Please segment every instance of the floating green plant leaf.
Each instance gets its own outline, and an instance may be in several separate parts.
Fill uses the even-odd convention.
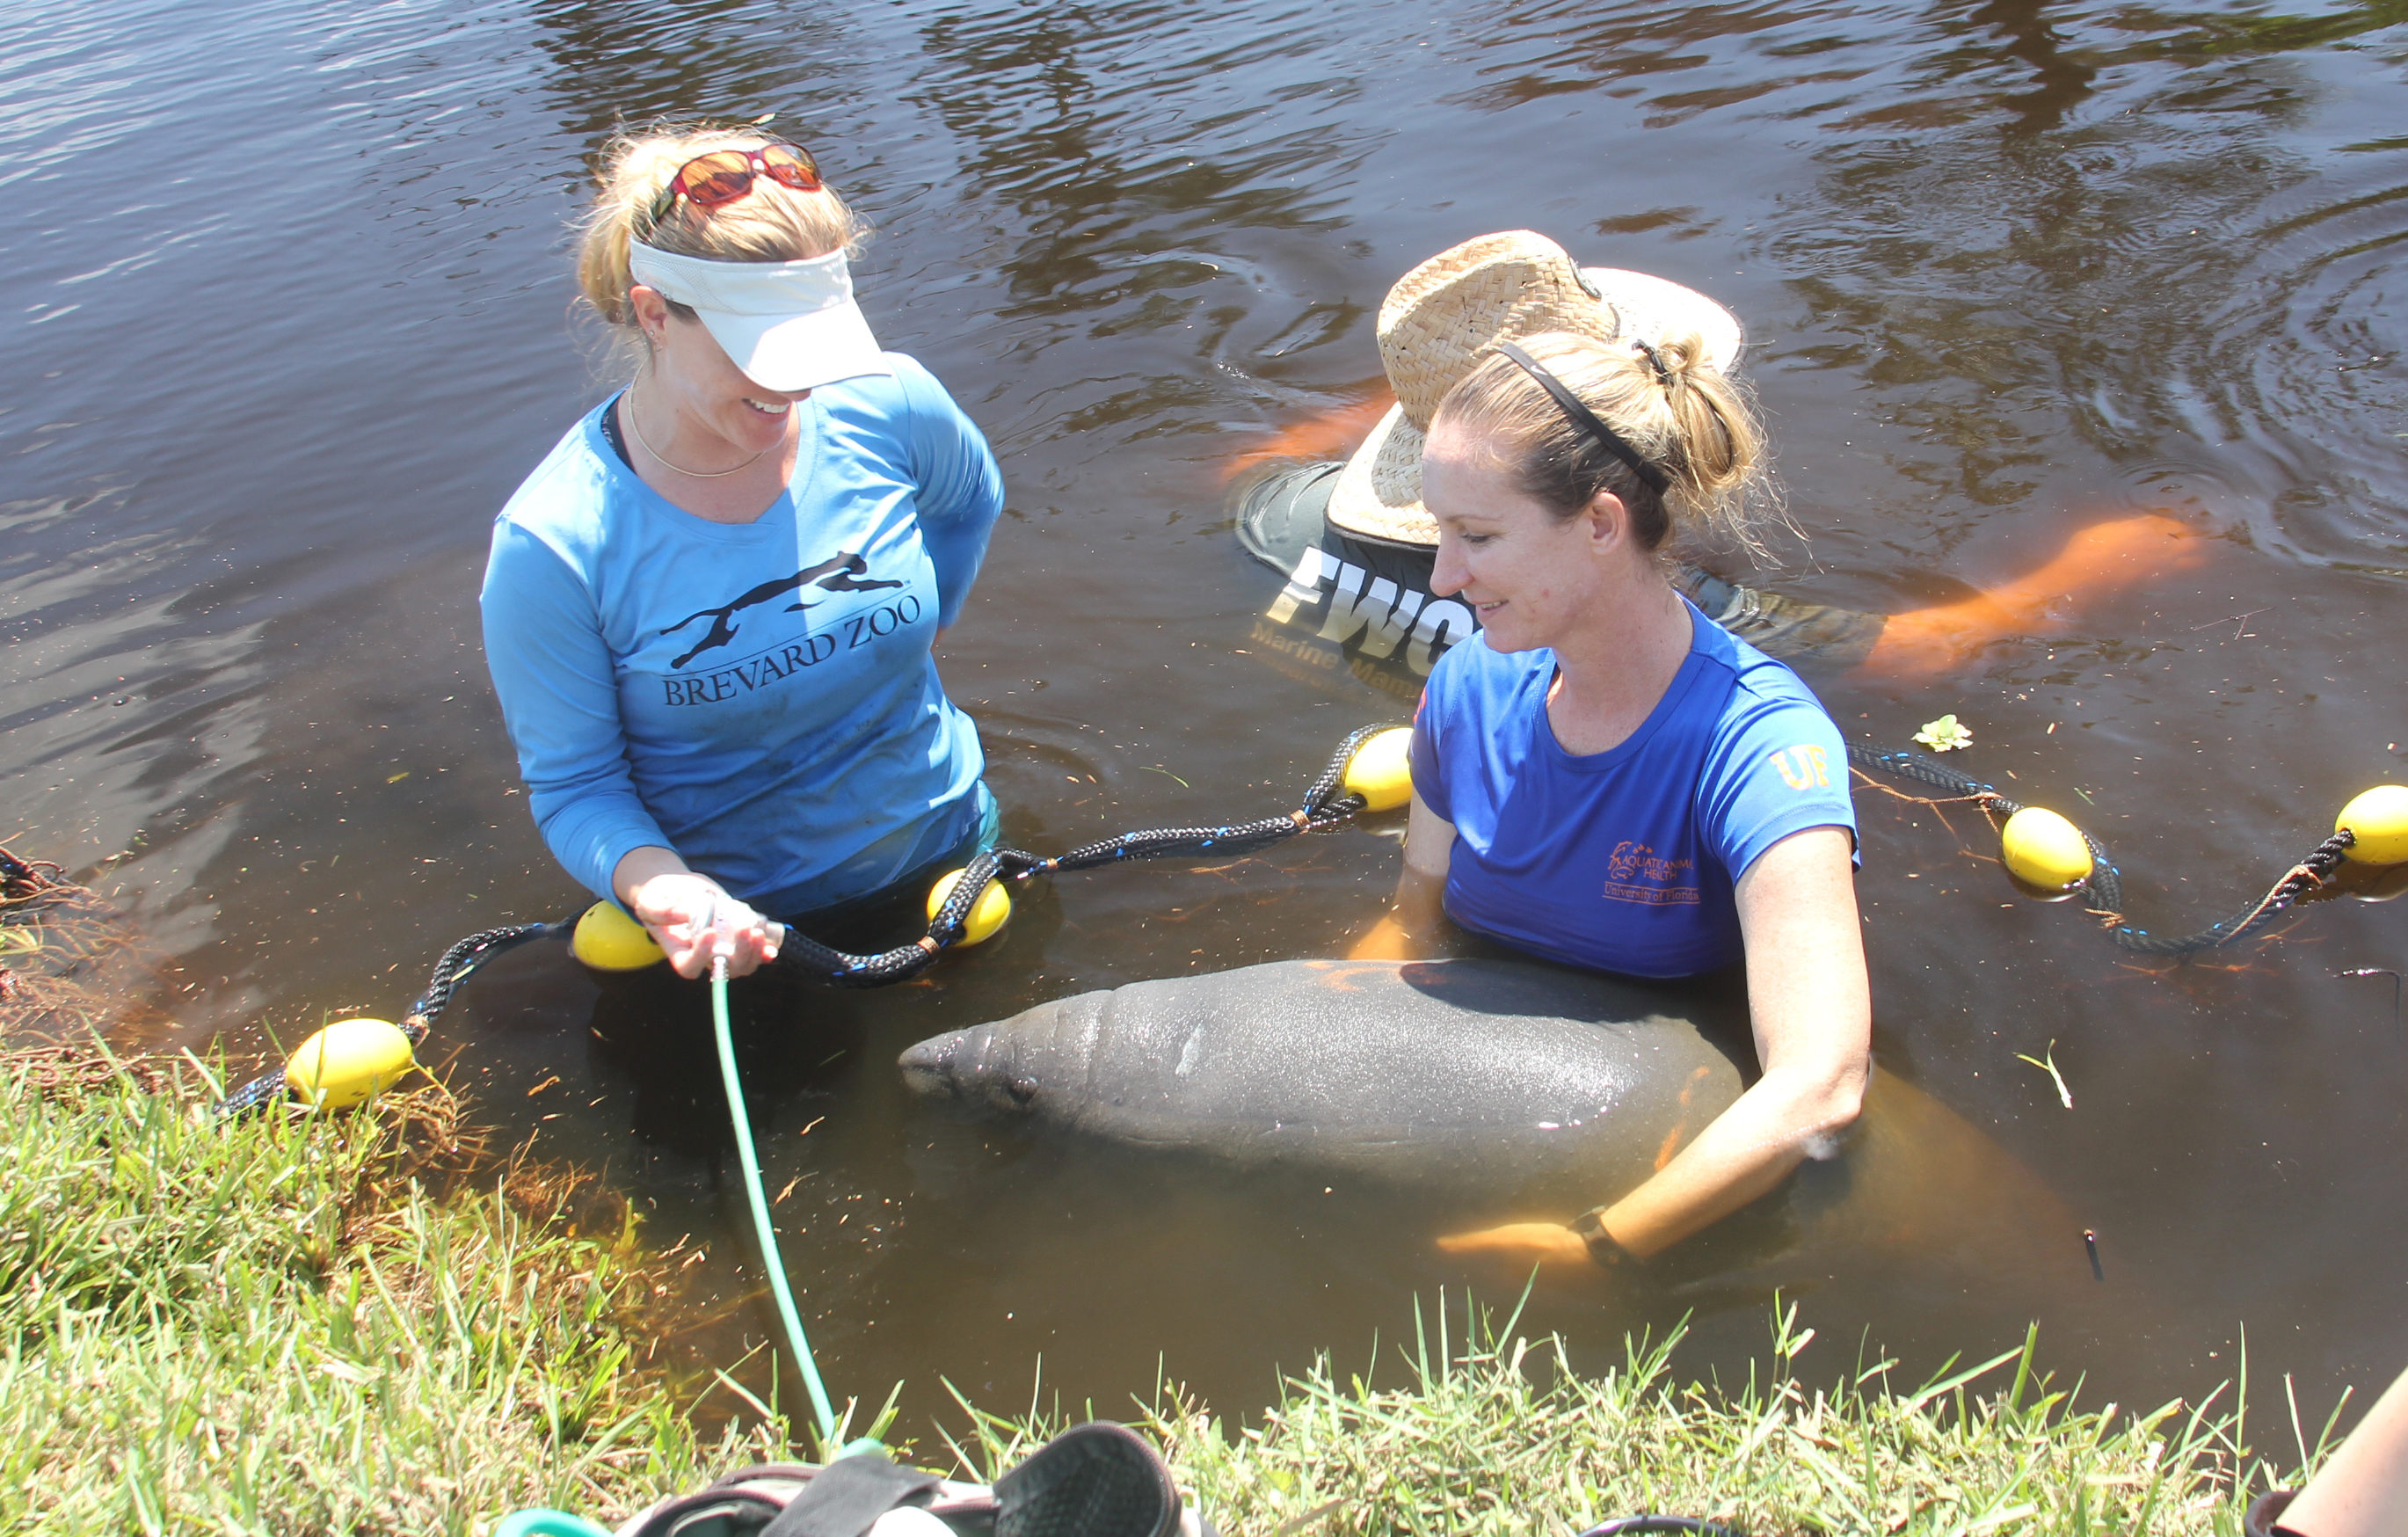
[[[1956,715],[1950,713],[1926,724],[1912,740],[1936,753],[1943,753],[1970,746],[1973,740],[1971,732],[1959,722]]]

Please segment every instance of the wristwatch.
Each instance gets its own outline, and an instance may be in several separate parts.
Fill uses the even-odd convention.
[[[1622,1245],[1604,1227],[1602,1217],[1605,1208],[1601,1206],[1584,1213],[1570,1225],[1570,1229],[1583,1241],[1593,1262],[1610,1271],[1627,1265],[1636,1266],[1641,1261]]]

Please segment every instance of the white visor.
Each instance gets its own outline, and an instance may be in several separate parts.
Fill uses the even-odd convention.
[[[853,298],[847,256],[840,251],[807,260],[774,264],[716,261],[663,251],[638,241],[629,242],[632,279],[695,310],[727,356],[755,383],[781,393],[799,392],[852,378],[893,372]]]

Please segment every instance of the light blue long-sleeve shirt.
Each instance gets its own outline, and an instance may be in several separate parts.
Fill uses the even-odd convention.
[[[961,841],[980,817],[982,754],[972,722],[945,697],[930,651],[937,631],[958,616],[1002,504],[1001,474],[982,435],[920,364],[888,353],[895,373],[821,387],[799,406],[801,445],[787,493],[751,524],[719,524],[681,511],[648,487],[605,439],[601,406],[576,424],[518,490],[497,518],[482,595],[487,657],[539,829],[557,858],[585,887],[607,897],[619,860],[638,846],[666,846],[764,912],[792,915],[878,889]]]

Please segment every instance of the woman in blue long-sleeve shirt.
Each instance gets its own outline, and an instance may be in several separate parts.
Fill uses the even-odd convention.
[[[1001,475],[982,435],[917,362],[879,349],[853,299],[846,263],[855,222],[804,152],[756,133],[705,130],[629,136],[615,143],[580,255],[580,285],[603,317],[640,337],[642,364],[632,384],[580,421],[524,481],[497,519],[482,596],[488,659],[540,830],[568,872],[643,922],[682,974],[697,975],[722,948],[739,975],[776,955],[771,917],[804,919],[924,877],[993,833],[975,726],[943,694],[930,649],[960,611],[1002,503]]]

